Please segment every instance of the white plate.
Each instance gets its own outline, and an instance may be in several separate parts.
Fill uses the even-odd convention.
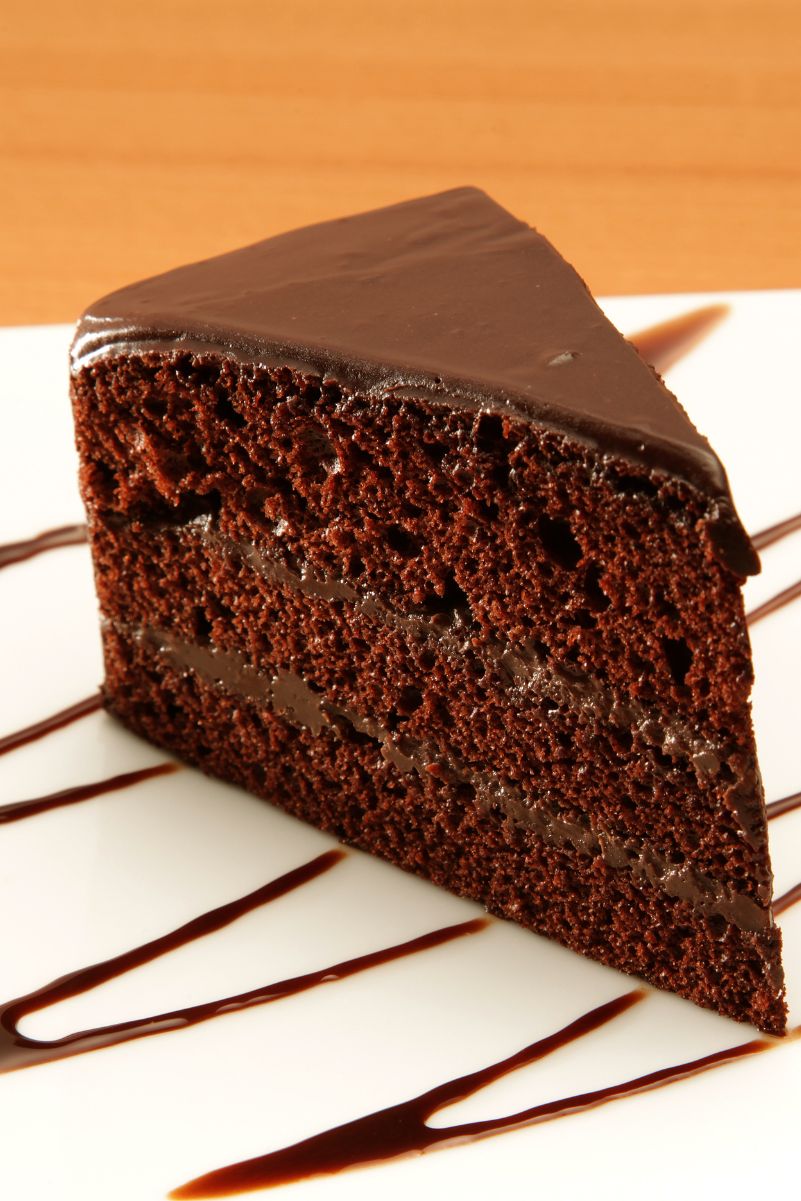
[[[503,922],[479,934],[274,1004],[218,1018],[206,1024],[0,1077],[0,1195],[19,1201],[155,1201],[197,1174],[285,1145],[493,1062],[633,986],[631,980]],[[330,840],[237,790],[188,770],[0,829],[1,996],[10,998],[168,931],[205,910],[241,895],[333,845]],[[604,1198],[746,1196],[795,1197],[797,1116],[801,1109],[801,1045],[790,1041],[770,1053],[583,1114],[476,1143],[285,1187],[286,1198],[376,1198],[521,1195]],[[477,915],[479,909],[354,851],[327,875],[223,930],[85,995],[29,1017],[21,1029],[41,1039],[219,997],[314,969]],[[801,510],[798,458],[801,426],[796,355],[801,293],[611,299],[605,309],[627,333],[709,301],[730,300],[731,315],[669,374],[669,382],[726,463],[743,520],[752,531]],[[0,572],[2,671],[0,735],[92,693],[102,676],[88,551],[80,547],[57,551]],[[0,330],[2,542],[81,519],[66,390],[67,327]],[[495,1116],[623,1080],[748,1040],[753,1032],[671,996],[650,991],[646,1001],[601,1030],[456,1106],[435,1123]],[[158,762],[160,754],[98,714],[0,759],[0,804]],[[767,794],[771,799],[801,788],[798,742],[801,602],[755,626],[755,718]],[[747,586],[750,606],[801,576],[800,534],[765,552],[763,575]],[[778,893],[801,879],[800,811],[770,828]],[[801,905],[782,916],[792,1021],[801,1021]]]

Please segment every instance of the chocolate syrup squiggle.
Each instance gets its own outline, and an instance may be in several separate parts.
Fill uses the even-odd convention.
[[[32,538],[4,544],[0,544],[0,570],[52,550],[87,543],[87,528],[83,523],[58,527],[48,530]]]
[[[781,914],[801,900],[801,881],[773,901],[773,909],[774,915]]]
[[[746,614],[746,621],[748,625],[752,625],[796,600],[801,596],[801,580],[799,580]]]
[[[691,350],[729,314],[730,306],[726,304],[714,304],[697,309],[652,326],[629,336],[628,340],[633,344],[640,354],[660,375]]]
[[[801,791],[769,803],[766,806],[767,820],[770,821],[774,820],[786,813],[793,811],[801,806]]]
[[[78,1032],[59,1039],[43,1041],[31,1039],[19,1033],[17,1025],[27,1015],[88,991],[201,937],[221,929],[255,908],[281,897],[329,870],[346,857],[343,851],[336,850],[327,852],[239,899],[217,907],[167,934],[107,960],[70,973],[30,993],[12,1000],[0,1007],[0,1074],[55,1060],[184,1024],[176,1018],[167,1026],[157,1024],[167,1015]]]
[[[168,1195],[174,1201],[224,1197],[258,1189],[265,1189],[484,1138],[595,1108],[614,1100],[644,1092],[780,1045],[779,1040],[757,1039],[681,1064],[658,1070],[630,1080],[566,1098],[540,1104],[507,1116],[434,1128],[426,1124],[436,1112],[471,1095],[514,1070],[541,1059],[613,1020],[647,995],[637,989],[591,1011],[554,1034],[541,1039],[508,1058],[473,1073],[438,1086],[413,1099],[377,1111],[268,1154],[213,1171],[176,1188]]]
[[[426,933],[422,936],[294,977],[226,997],[145,1017],[83,1030],[53,1040],[37,1040],[20,1033],[17,1026],[25,1016],[92,989],[206,935],[226,927],[240,917],[303,886],[333,868],[347,856],[344,851],[332,849],[245,896],[209,911],[167,934],[103,962],[70,973],[33,992],[0,1005],[0,1075],[166,1032],[186,1028],[225,1014],[277,1001],[334,981],[338,981],[389,962],[419,953],[484,929],[489,923],[488,919],[474,919]]]
[[[801,529],[801,512],[791,517],[751,535],[751,541],[757,550],[763,550],[775,544],[795,532]]]
[[[94,782],[71,787],[51,794],[23,801],[0,805],[0,825],[20,821],[54,809],[71,805],[109,793],[127,788],[146,780],[181,770],[181,765],[170,761],[145,768],[123,773]]]
[[[103,709],[102,695],[98,692],[29,726],[0,738],[0,755],[3,755],[31,742],[36,741],[82,718]]]

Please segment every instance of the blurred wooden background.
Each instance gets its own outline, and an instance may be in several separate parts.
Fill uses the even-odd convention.
[[[5,0],[0,21],[0,324],[72,320],[96,295],[139,277],[304,223],[468,182],[483,186],[512,211],[544,230],[600,293],[801,286],[801,0],[274,0],[140,0],[135,4]]]

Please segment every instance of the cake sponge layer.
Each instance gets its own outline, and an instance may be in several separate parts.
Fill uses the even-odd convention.
[[[235,782],[335,836],[485,905],[492,913],[516,921],[593,958],[768,1031],[781,1032],[785,1022],[780,979],[775,972],[780,936],[775,928],[752,933],[699,913],[690,905],[609,865],[602,855],[551,845],[497,811],[483,810],[458,785],[429,773],[403,772],[384,757],[378,739],[340,725],[315,732],[186,668],[179,670],[152,643],[107,627],[104,634],[107,699],[112,712],[138,733],[191,761],[210,774]]]

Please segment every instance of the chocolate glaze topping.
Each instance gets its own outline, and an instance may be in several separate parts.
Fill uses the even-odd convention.
[[[98,357],[155,349],[166,355],[190,349],[269,366],[287,365],[313,377],[334,378],[342,387],[367,396],[424,394],[444,404],[515,413],[658,471],[676,474],[706,496],[709,527],[719,556],[739,576],[758,571],[758,559],[737,517],[722,464],[661,381],[603,315],[577,274],[542,236],[473,187],[460,189],[301,229],[129,286],[95,303],[81,319],[73,346],[73,371],[78,371]]]

